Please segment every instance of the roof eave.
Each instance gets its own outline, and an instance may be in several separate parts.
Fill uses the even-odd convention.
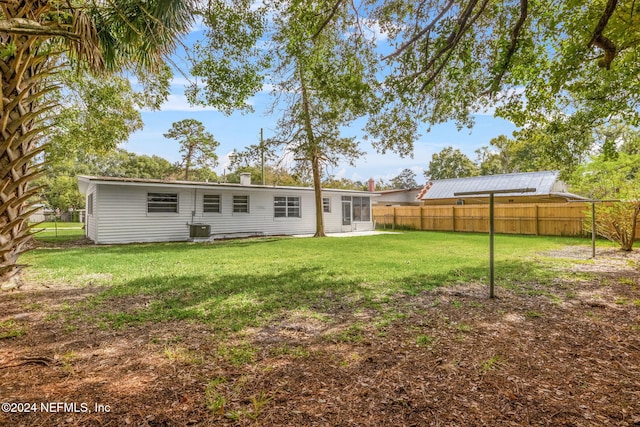
[[[78,176],[78,184],[81,194],[85,194],[91,182],[99,184],[114,185],[141,185],[153,187],[165,187],[169,186],[193,189],[194,188],[222,188],[245,189],[252,189],[300,191],[313,191],[312,187],[279,186],[271,185],[258,185],[254,184],[246,185],[235,183],[199,182],[191,181],[170,181],[150,179],[125,178],[115,177]],[[322,188],[321,192],[347,193],[372,196],[377,197],[381,195],[376,192],[372,192],[361,190],[350,190],[326,188]]]

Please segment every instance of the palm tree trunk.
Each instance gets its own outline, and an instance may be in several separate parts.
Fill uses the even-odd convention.
[[[29,184],[41,174],[41,165],[33,166],[34,159],[43,149],[40,143],[40,136],[46,125],[41,114],[52,107],[42,101],[44,94],[54,88],[47,88],[45,79],[49,74],[51,62],[44,56],[38,54],[38,38],[34,36],[5,34],[0,34],[0,43],[5,46],[15,45],[15,52],[4,57],[0,64],[0,76],[2,83],[0,118],[0,283],[6,287],[6,282],[10,281],[19,284],[20,267],[17,263],[19,255],[24,252],[31,237],[28,219],[33,210],[33,197],[37,192],[38,188],[29,188]],[[21,18],[20,14],[37,13],[29,2],[19,2],[3,7],[13,10],[16,18]]]
[[[104,19],[106,15],[98,17],[97,11],[105,6],[119,12],[119,4],[96,2],[56,2],[49,0],[1,0],[0,21],[4,24],[0,33],[0,77],[2,86],[0,96],[0,285],[5,288],[4,281],[17,280],[20,266],[16,263],[31,237],[28,221],[38,188],[29,188],[29,184],[42,173],[42,165],[34,165],[34,160],[43,150],[42,133],[51,123],[51,115],[46,114],[55,106],[55,101],[47,101],[45,95],[56,88],[54,70],[71,57],[78,63],[92,71],[117,70],[136,64],[143,70],[155,72],[164,64],[163,56],[174,49],[177,36],[186,33],[192,21],[192,2],[185,0],[159,1],[151,8],[144,2],[130,1],[134,14],[114,14],[115,19]],[[105,46],[110,46],[110,55],[104,56]],[[129,45],[132,49],[118,49],[123,45]],[[122,36],[116,44],[114,34]],[[66,51],[70,57],[61,57]],[[100,24],[102,32],[95,25]]]

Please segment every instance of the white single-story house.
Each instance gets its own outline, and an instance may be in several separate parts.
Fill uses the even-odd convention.
[[[315,213],[314,192],[312,188],[251,185],[250,174],[242,174],[240,184],[217,183],[83,176],[78,177],[79,190],[86,198],[86,236],[95,243],[102,244],[142,242],[186,241],[192,239],[224,238],[257,235],[280,235],[311,234],[315,233]],[[374,224],[371,212],[372,198],[377,197],[378,193],[323,188],[322,193],[325,232],[332,233],[374,230]]]

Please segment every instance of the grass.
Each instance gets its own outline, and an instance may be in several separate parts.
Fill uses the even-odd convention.
[[[0,339],[13,338],[22,336],[26,333],[25,329],[17,324],[13,320],[10,320],[3,322],[0,321]]]
[[[100,292],[71,307],[65,307],[64,317],[75,316],[112,328],[119,328],[139,323],[181,319],[211,323],[223,332],[238,331],[246,327],[263,325],[268,320],[286,313],[302,311],[324,319],[336,310],[374,310],[384,319],[385,310],[391,310],[390,298],[401,295],[414,295],[437,286],[488,281],[488,237],[483,234],[408,232],[403,234],[362,237],[314,239],[274,238],[215,242],[211,244],[180,243],[74,247],[57,249],[38,249],[24,255],[21,261],[30,265],[27,280],[44,281],[54,289],[56,283],[81,287],[88,284],[104,286]],[[498,235],[496,239],[496,283],[500,286],[516,287],[529,282],[545,283],[558,273],[550,270],[540,252],[561,248],[569,244],[584,244],[585,240]],[[362,330],[349,330],[339,339],[354,340],[361,338]]]
[[[167,346],[164,350],[165,355],[170,361],[193,365],[199,364],[203,363],[202,357],[194,351],[181,346]]]
[[[543,314],[537,311],[530,310],[526,310],[524,314],[525,318],[533,319],[534,318],[539,318],[543,317]]]
[[[32,226],[36,241],[44,243],[61,243],[76,240],[84,237],[84,224],[77,222],[42,222],[44,223],[32,224]]]
[[[43,222],[37,223],[31,225],[36,229],[56,229],[54,228],[63,229],[83,229],[85,223],[79,222]]]
[[[497,369],[505,365],[505,362],[503,358],[499,355],[495,355],[490,358],[484,361],[481,366],[481,370],[483,373],[487,373],[487,372],[492,370]]]
[[[221,345],[218,350],[218,355],[228,362],[237,367],[253,363],[255,361],[257,353],[257,349],[246,343],[241,345],[233,346]]]
[[[434,337],[427,335],[418,335],[416,338],[416,344],[423,347],[428,347],[432,345],[434,341]]]
[[[357,343],[362,341],[364,332],[364,328],[361,322],[356,322],[341,332],[333,335],[327,338],[336,342],[353,343]]]
[[[219,386],[225,383],[227,381],[223,377],[219,377],[215,379],[210,381],[209,381],[205,390],[205,401],[208,408],[214,414],[223,414],[226,401],[223,393],[219,390]]]

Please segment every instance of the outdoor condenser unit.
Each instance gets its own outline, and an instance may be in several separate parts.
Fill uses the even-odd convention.
[[[194,223],[196,224],[190,224],[190,238],[208,238],[210,235],[210,225],[206,224],[200,224]]]

